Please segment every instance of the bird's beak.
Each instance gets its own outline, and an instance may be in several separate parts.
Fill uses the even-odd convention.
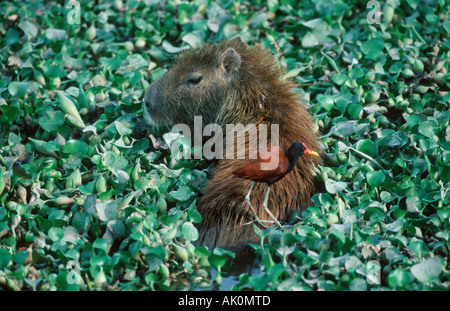
[[[307,148],[306,148],[304,152],[305,156],[307,154],[316,156],[320,156],[319,155],[318,153]]]

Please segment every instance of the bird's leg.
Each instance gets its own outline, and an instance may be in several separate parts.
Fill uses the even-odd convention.
[[[265,210],[277,225],[278,227],[282,228],[282,226],[275,216],[272,214],[267,205],[267,203],[271,186],[272,185],[268,185],[268,189],[267,189],[264,201],[263,206]]]
[[[250,196],[253,189],[256,183],[254,181],[249,190],[249,191],[245,197],[245,200],[247,204],[250,208],[253,214],[254,214],[255,220],[249,223],[251,223],[255,221],[265,228],[267,228],[268,227],[261,222],[271,222],[273,221],[268,221],[260,220],[257,213],[251,204],[250,200]]]
[[[246,196],[245,195],[245,200],[248,205],[252,211],[255,217],[257,217],[257,216],[256,212],[251,204],[250,200],[250,196],[253,189],[256,183],[257,182],[253,182]]]

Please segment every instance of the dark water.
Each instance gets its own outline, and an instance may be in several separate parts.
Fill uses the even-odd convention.
[[[260,274],[260,266],[259,259],[253,253],[249,252],[241,253],[242,254],[237,253],[235,258],[231,266],[228,264],[226,269],[222,269],[221,273],[222,279],[222,283],[219,285],[212,281],[210,286],[210,287],[203,288],[197,287],[192,290],[206,291],[210,290],[217,291],[227,291],[232,290],[233,286],[239,283],[239,276],[246,273],[250,276],[254,276]],[[212,280],[217,276],[217,272],[214,268],[210,272]]]

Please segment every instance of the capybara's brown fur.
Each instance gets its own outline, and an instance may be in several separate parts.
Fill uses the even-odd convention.
[[[172,126],[181,122],[192,126],[194,116],[202,116],[203,125],[215,123],[225,128],[225,124],[254,124],[279,125],[280,146],[287,148],[294,142],[304,142],[308,148],[320,153],[318,138],[311,116],[294,91],[295,84],[284,79],[273,54],[259,45],[248,46],[238,37],[218,43],[206,44],[198,49],[183,51],[179,56],[171,69],[148,88],[145,95],[145,109],[153,124]],[[244,199],[253,181],[233,177],[232,172],[246,163],[245,159],[228,159],[224,158],[217,161],[211,178],[197,207],[202,216],[202,220],[199,226],[200,237],[198,242],[211,248],[220,247],[235,250],[240,249],[249,242],[256,244],[259,240],[251,223],[254,218]],[[314,165],[320,162],[319,158],[307,155],[300,158],[295,169],[272,186],[268,203],[269,208],[279,221],[286,221],[292,210],[297,211],[308,206],[315,189]],[[267,185],[263,183],[257,183],[251,195],[253,207],[259,206],[259,219],[271,220],[262,207]],[[250,143],[251,135],[246,135],[246,159]]]

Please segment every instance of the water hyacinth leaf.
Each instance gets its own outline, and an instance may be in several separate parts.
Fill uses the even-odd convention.
[[[35,22],[31,20],[27,19],[22,21],[18,24],[18,26],[25,34],[28,38],[33,38],[37,36],[39,32],[39,25]]]
[[[203,38],[202,37],[199,33],[193,32],[194,33],[189,33],[184,36],[183,36],[182,40],[188,44],[192,48],[197,48],[201,46],[203,42]]]
[[[114,124],[118,132],[121,136],[125,136],[131,134],[132,132],[132,130],[126,126],[121,122],[117,121],[115,121]]]
[[[420,202],[418,198],[416,197],[407,197],[406,200],[406,204],[407,210],[411,213],[417,213],[419,212]]]
[[[367,172],[367,180],[368,184],[372,186],[377,187],[381,186],[385,180],[385,174],[381,171],[371,171]]]
[[[323,94],[319,94],[317,97],[317,99],[323,108],[327,110],[327,111],[331,110],[334,106],[334,102],[331,97],[322,95]]]
[[[369,139],[365,139],[357,142],[356,146],[356,150],[357,150],[371,157],[376,157],[378,153],[377,148],[378,150],[376,143]]]
[[[86,230],[90,224],[91,222],[91,216],[87,213],[76,213],[73,218],[72,223],[73,226],[78,230]]]
[[[344,84],[347,81],[348,77],[346,74],[334,74],[332,78],[333,82],[340,86]]]
[[[45,30],[45,34],[46,38],[52,41],[64,40],[66,36],[67,33],[66,30],[61,29],[49,28]]]
[[[359,104],[353,104],[355,103],[348,105],[348,112],[352,119],[358,119],[358,118],[360,114],[363,109],[363,106]]]
[[[121,67],[122,61],[122,59],[118,56],[114,56],[116,57],[108,58],[104,57],[100,58],[100,62],[104,67],[107,70],[114,71]]]
[[[68,153],[73,155],[75,154],[79,154],[83,155],[87,153],[89,149],[89,145],[83,141],[79,140],[71,139],[65,143],[62,149],[63,152]]]
[[[7,266],[10,262],[12,258],[12,254],[7,250],[2,248],[0,250],[0,268],[3,268]]]
[[[11,96],[15,96],[19,98],[23,98],[27,92],[30,87],[31,84],[28,82],[10,82],[8,86],[8,90],[11,95]]]
[[[191,189],[189,187],[185,186],[181,186],[181,187],[174,191],[169,192],[169,196],[178,201],[185,201],[189,199],[191,197],[192,193]]]
[[[12,45],[18,42],[20,38],[19,32],[13,28],[9,28],[7,33],[6,34],[5,38],[6,42],[6,45]]]
[[[117,206],[117,202],[110,202],[108,203],[97,203],[95,204],[95,208],[98,214],[99,219],[103,221],[107,221],[116,219]]]
[[[208,260],[211,265],[212,266],[217,269],[225,265],[229,257],[227,254],[221,254],[221,255],[214,253],[213,253],[208,256]]]
[[[388,203],[394,200],[395,198],[395,196],[391,194],[392,193],[385,191],[383,191],[380,193],[380,197],[382,201]]]
[[[60,92],[57,92],[57,97],[60,103],[62,110],[69,116],[73,118],[74,118],[84,129],[85,125],[75,105],[70,99]]]
[[[66,72],[64,68],[64,63],[61,61],[53,60],[51,59],[45,62],[44,62],[42,66],[44,75],[49,78],[60,78],[66,76]]]
[[[325,182],[325,186],[327,191],[332,194],[340,193],[340,192],[344,191],[347,187],[347,183],[343,182],[337,182],[331,179],[327,179]]]
[[[431,138],[435,135],[436,131],[436,126],[434,122],[426,121],[421,123],[420,124],[418,129],[419,133],[420,133],[425,136]]]
[[[166,40],[165,39],[162,43],[162,45],[163,49],[169,53],[173,54],[178,53],[184,50],[189,48],[189,46],[177,47],[173,46],[171,43]]]
[[[182,227],[182,233],[185,239],[189,241],[195,241],[197,240],[199,235],[197,230],[193,224],[189,222],[188,223],[184,223]]]
[[[365,54],[367,55],[372,52],[379,52],[383,50],[384,48],[384,40],[381,38],[375,38],[364,42],[364,43],[361,44],[361,51]]]
[[[317,37],[314,33],[310,32],[309,31],[302,39],[302,45],[304,48],[308,48],[316,46],[319,44],[319,41]]]
[[[126,184],[130,178],[130,177],[127,172],[124,171],[119,169],[112,168],[111,170],[112,174],[116,177],[115,180],[117,182],[120,184]]]
[[[59,227],[51,227],[48,233],[49,238],[53,241],[57,241],[63,238],[64,236],[64,229]]]
[[[9,124],[15,121],[20,113],[20,111],[18,107],[12,106],[8,106],[2,105],[4,106],[0,106],[0,123]]]
[[[349,121],[347,121],[341,122],[335,125],[330,131],[336,135],[343,136],[341,137],[346,137],[352,135],[355,131],[355,126],[357,122],[358,121],[351,120]]]
[[[427,259],[411,267],[411,274],[422,283],[426,283],[430,282],[435,279],[442,273],[443,267],[441,261],[437,258],[433,258],[431,259]]]
[[[389,275],[387,279],[388,284],[393,288],[404,288],[409,284],[410,284],[413,279],[413,278],[409,272],[401,269],[395,269],[389,273]]]
[[[151,229],[157,229],[158,225],[159,225],[158,220],[154,217],[150,215],[146,216],[143,223],[146,228]]]
[[[98,238],[94,241],[93,246],[94,249],[99,249],[106,253],[107,253],[110,246],[108,240],[102,238]]]
[[[39,124],[45,131],[50,132],[58,130],[64,123],[65,121],[64,113],[60,111],[53,111],[47,110],[44,116],[42,116],[39,120]]]

